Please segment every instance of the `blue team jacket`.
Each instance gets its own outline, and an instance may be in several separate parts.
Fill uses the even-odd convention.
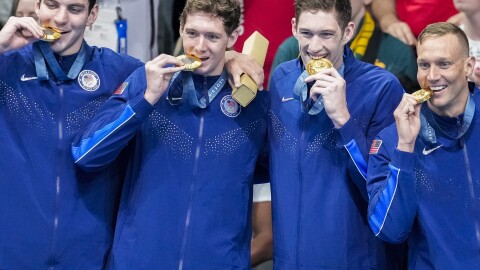
[[[123,90],[109,100],[100,114],[95,117],[92,123],[74,143],[72,148],[77,164],[84,169],[92,170],[100,168],[114,159],[126,144],[134,145],[134,151],[124,189],[113,248],[109,262],[109,269],[249,269],[250,255],[252,186],[257,158],[265,147],[267,124],[267,92],[259,92],[254,100],[245,109],[230,97],[231,89],[226,83],[215,99],[204,109],[193,107],[184,99],[175,106],[170,104],[165,95],[152,107],[143,97],[146,86],[145,69],[139,69],[125,82]],[[193,75],[197,94],[204,88],[215,84],[217,77],[205,77]],[[182,90],[182,71],[169,87],[169,91]]]
[[[100,173],[88,174],[76,169],[70,150],[72,140],[119,85],[142,63],[130,57],[119,55],[110,50],[87,46],[87,59],[79,75],[75,80],[59,81],[50,73],[50,80],[40,81],[37,77],[31,45],[18,50],[0,55],[0,240],[0,269],[102,269],[112,241],[115,218],[119,199],[121,182],[117,179],[120,171],[108,169]]]
[[[376,134],[394,121],[392,113],[401,99],[403,90],[397,79],[393,75],[382,69],[355,59],[351,51],[347,48],[344,55],[344,78],[346,82],[346,92],[347,104],[351,118],[341,129],[335,129],[325,111],[312,116],[302,110],[300,101],[293,97],[294,84],[304,69],[298,59],[281,64],[275,71],[271,83],[271,116],[269,120],[270,173],[271,177],[274,237],[274,264],[277,269],[381,269],[385,264],[384,248],[382,243],[374,237],[368,226],[367,218],[366,173],[366,160],[370,144]]]
[[[369,208],[369,219],[372,230],[379,238],[396,244],[407,240],[409,248],[408,269],[479,269],[480,265],[480,156],[477,151],[480,147],[480,100],[478,96],[478,88],[475,88],[475,107],[472,123],[465,134],[458,139],[449,138],[430,121],[426,121],[434,128],[437,143],[433,144],[419,135],[415,144],[414,153],[402,152],[396,149],[398,138],[396,126],[392,125],[381,132],[376,139],[380,145],[378,152],[370,155],[368,171],[368,191],[371,196]],[[422,108],[422,113],[432,113],[425,102]],[[453,129],[459,128],[453,118]]]

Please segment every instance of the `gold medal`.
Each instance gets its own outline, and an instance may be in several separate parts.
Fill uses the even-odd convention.
[[[181,61],[184,64],[185,68],[184,70],[187,71],[193,71],[200,67],[202,62],[201,61],[197,56],[193,55],[179,55],[181,56],[177,56],[177,59]]]
[[[320,58],[322,59],[312,59],[307,63],[306,68],[308,74],[311,75],[318,73],[320,70],[333,67],[333,65],[329,60],[325,58]]]
[[[41,40],[49,42],[52,42],[60,38],[61,36],[61,32],[57,29],[49,26],[45,26],[43,29],[43,38],[42,36]]]
[[[413,94],[412,92],[412,96],[416,99],[417,103],[422,103],[428,100],[432,97],[433,92],[429,89],[421,89],[417,91],[416,90]]]

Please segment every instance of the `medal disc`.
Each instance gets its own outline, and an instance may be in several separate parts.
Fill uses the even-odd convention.
[[[333,65],[329,60],[325,58],[320,58],[322,59],[313,59],[308,62],[306,68],[308,74],[311,75],[318,73],[320,70],[328,68],[333,67]]]
[[[412,94],[412,95],[416,100],[418,103],[422,103],[426,101],[431,98],[432,94],[433,94],[431,90],[429,89],[421,89],[413,93]]]
[[[181,61],[184,64],[185,68],[184,70],[187,71],[193,71],[199,67],[201,66],[201,61],[197,56],[193,55],[179,55],[181,56],[177,56],[177,59]]]
[[[60,38],[61,37],[61,33],[58,29],[51,27],[47,26],[43,28],[43,37],[41,38],[43,41],[52,42]]]

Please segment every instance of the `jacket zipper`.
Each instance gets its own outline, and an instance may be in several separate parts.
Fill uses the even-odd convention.
[[[298,208],[297,231],[297,239],[296,252],[295,261],[296,269],[300,269],[300,260],[301,234],[301,225],[302,211],[303,203],[302,205],[303,198],[302,194],[303,188],[303,179],[302,162],[298,162],[299,176],[299,203]],[[298,160],[300,161],[304,155],[305,143],[305,131],[307,124],[308,119],[304,112],[301,116],[302,120],[302,125],[301,136],[299,144],[300,149],[299,150],[299,155]]]
[[[63,131],[63,117],[62,119],[63,111],[63,105],[64,91],[63,86],[61,82],[56,82],[59,90],[59,100],[58,123],[58,134],[57,156],[55,182],[55,200],[53,221],[52,244],[51,256],[49,269],[55,269],[57,263],[56,253],[58,238],[59,215],[60,209],[61,178],[62,170],[61,164],[63,159],[63,154],[62,149],[64,132]]]
[[[190,185],[189,192],[189,202],[186,217],[184,229],[184,234],[182,242],[181,250],[181,254],[178,269],[183,270],[186,250],[189,233],[193,205],[194,197],[195,181],[197,177],[200,156],[201,150],[201,145],[203,140],[204,126],[204,112],[202,109],[200,117],[198,137],[197,145],[195,150],[195,154],[193,170],[193,178]]]

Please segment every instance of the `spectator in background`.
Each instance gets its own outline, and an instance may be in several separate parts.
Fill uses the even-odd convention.
[[[158,55],[157,44],[157,16],[155,16],[156,8],[160,3],[164,4],[171,0],[131,0],[127,1],[109,0],[102,0],[99,6],[99,17],[94,26],[85,30],[85,40],[90,44],[102,47],[106,47],[118,52],[118,42],[119,38],[115,22],[120,16],[127,22],[126,26],[127,32],[126,53],[145,62],[150,60]]]
[[[379,26],[373,19],[370,12],[367,10],[372,0],[351,0],[352,12],[352,19],[355,24],[355,34],[349,44],[356,58],[362,61],[379,66],[393,73],[400,81],[404,89],[408,92],[413,92],[419,88],[416,77],[417,66],[414,49],[392,36],[382,32]],[[276,52],[272,67],[273,71],[280,63],[297,58],[299,53],[298,46],[298,41],[292,36],[283,42]]]
[[[158,45],[158,54],[173,54],[175,46],[179,36],[178,30],[179,26],[178,18],[185,4],[185,0],[160,0],[158,5],[157,12],[157,19],[158,23],[157,25],[156,42]]]
[[[36,0],[14,0],[12,6],[10,14],[11,16],[22,17],[32,17],[36,20],[38,19],[37,15],[35,12],[35,4]]]
[[[381,29],[385,32],[391,34],[410,46],[416,45],[416,39],[420,32],[430,23],[447,21],[449,18],[457,13],[452,0],[373,0],[372,5],[373,15],[379,22]]]
[[[475,57],[476,61],[474,70],[470,76],[469,79],[474,82],[478,85],[480,85],[480,0],[454,0],[455,8],[464,14],[463,18],[459,23],[459,27],[464,31],[469,41],[470,56]]]
[[[4,24],[5,25],[6,22],[11,15],[10,14],[11,9],[13,1],[14,0],[0,0],[0,30]]]

